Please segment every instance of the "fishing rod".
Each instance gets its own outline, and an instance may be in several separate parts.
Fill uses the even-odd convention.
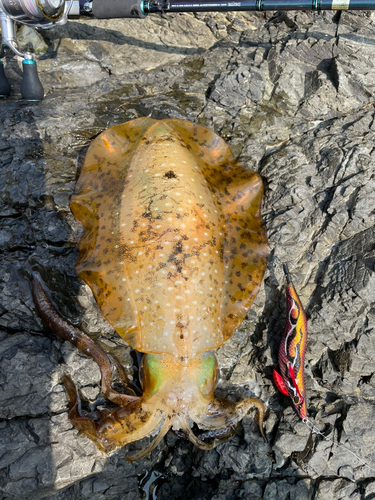
[[[98,19],[131,18],[144,19],[148,14],[159,13],[211,12],[246,11],[273,11],[306,10],[318,11],[325,10],[375,10],[375,0],[250,0],[228,1],[213,0],[197,1],[174,0],[29,0],[0,0],[0,24],[2,40],[0,47],[0,97],[10,96],[11,88],[6,77],[1,59],[8,50],[23,58],[23,76],[21,86],[21,94],[24,99],[34,101],[43,100],[44,92],[37,73],[37,68],[34,56],[30,51],[23,51],[18,45],[16,35],[16,24],[21,23],[36,29],[40,28],[47,29],[66,24],[69,18],[86,17],[92,17]]]
[[[200,1],[172,0],[109,0],[105,1],[97,0],[90,2],[85,2],[81,13],[84,15],[91,15],[99,19],[104,19],[120,17],[135,17],[142,18],[151,13],[173,13],[196,12],[217,12],[240,11],[268,11],[311,10],[315,11],[328,10],[375,10],[375,0],[251,0],[229,1],[212,0]]]

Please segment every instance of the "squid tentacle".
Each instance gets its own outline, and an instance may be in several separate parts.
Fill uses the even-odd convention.
[[[94,342],[91,338],[62,318],[54,308],[48,299],[42,287],[41,279],[38,273],[33,273],[32,287],[32,291],[35,303],[42,318],[49,328],[62,338],[69,341],[83,353],[91,357],[99,366],[101,373],[101,389],[105,397],[112,402],[121,407],[125,406],[140,399],[134,396],[126,395],[117,392],[111,386],[111,377],[112,373],[109,358],[103,349]]]
[[[169,418],[165,418],[164,422],[156,438],[150,442],[150,444],[138,452],[126,455],[126,460],[130,462],[136,461],[144,457],[150,453],[161,441],[165,436],[171,427],[171,423]]]
[[[264,428],[263,424],[265,415],[265,407],[263,403],[259,399],[255,398],[248,398],[236,404],[236,409],[239,415],[239,421],[247,414],[250,409],[254,408],[257,410],[257,414],[259,430],[261,434],[265,441],[268,441],[264,432]]]
[[[126,408],[117,408],[100,412],[101,420],[97,423],[89,417],[81,415],[80,410],[80,399],[76,388],[74,384],[68,376],[64,374],[64,382],[70,401],[70,406],[69,417],[75,428],[79,430],[79,434],[83,434],[93,441],[100,450],[106,453],[113,451],[131,442],[142,439],[155,431],[160,425],[165,420],[156,439],[149,444],[145,449],[126,457],[128,461],[135,461],[145,456],[153,450],[168,431],[171,425],[168,419],[166,419],[164,414],[154,414],[144,409],[141,404],[137,402],[129,404]]]
[[[209,450],[213,448],[214,448],[217,443],[215,439],[210,443],[207,443],[198,438],[194,433],[190,427],[188,419],[187,419],[182,422],[181,423],[181,428],[188,438],[193,444],[201,449],[205,450]]]
[[[222,439],[235,433],[237,426],[251,408],[255,408],[258,413],[258,424],[261,435],[266,440],[263,427],[265,412],[265,408],[262,402],[256,398],[249,398],[237,403],[233,403],[224,399],[214,399],[210,405],[207,414],[203,416],[195,415],[191,417],[197,425],[203,429],[212,432],[207,434],[207,438]],[[205,438],[204,432],[200,437]]]

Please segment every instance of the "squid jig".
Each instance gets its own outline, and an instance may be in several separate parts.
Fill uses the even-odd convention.
[[[283,268],[287,283],[286,290],[286,294],[287,314],[285,327],[279,350],[278,358],[280,374],[275,368],[273,371],[273,377],[276,386],[281,393],[291,398],[294,408],[304,424],[306,424],[312,433],[319,435],[326,440],[343,447],[365,466],[375,472],[375,469],[341,442],[336,442],[324,435],[307,416],[307,402],[304,375],[304,361],[307,342],[307,324],[306,315],[301,301],[295,289],[287,264],[283,262]]]

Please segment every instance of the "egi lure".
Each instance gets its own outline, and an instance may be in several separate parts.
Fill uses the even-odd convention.
[[[286,295],[287,312],[285,327],[278,354],[279,368],[280,374],[275,368],[273,372],[274,381],[279,391],[285,395],[290,397],[295,409],[299,416],[311,431],[312,433],[317,434],[336,445],[340,445],[371,470],[375,471],[375,469],[341,442],[336,442],[332,439],[325,436],[307,417],[307,410],[306,393],[304,377],[304,361],[307,342],[307,324],[306,315],[302,304],[293,284],[287,264],[283,263],[283,269],[287,280]]]
[[[287,316],[285,328],[279,351],[278,361],[281,375],[274,369],[273,375],[276,386],[283,394],[290,397],[297,412],[301,419],[307,418],[306,407],[306,394],[304,380],[304,359],[307,342],[307,325],[305,311],[292,282],[287,264],[283,264],[283,268],[286,276],[287,284],[286,290],[287,312]]]

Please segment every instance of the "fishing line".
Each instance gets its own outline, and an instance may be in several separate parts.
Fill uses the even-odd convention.
[[[364,465],[368,467],[370,469],[375,472],[375,468],[371,467],[366,461],[356,454],[351,450],[344,444],[343,443],[334,441],[333,439],[326,436],[315,426],[313,422],[307,418],[306,417],[302,419],[302,421],[310,430],[313,434],[316,434],[321,436],[325,439],[324,440],[328,441],[337,446],[341,446],[347,451],[350,453],[358,460]]]

